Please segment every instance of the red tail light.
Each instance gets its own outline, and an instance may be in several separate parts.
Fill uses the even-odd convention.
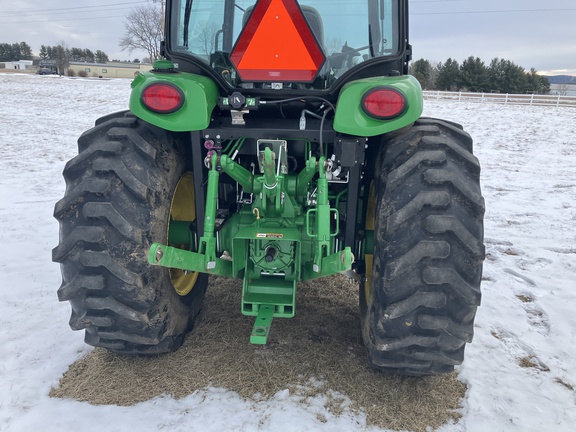
[[[141,96],[142,102],[146,107],[152,111],[165,114],[174,112],[180,109],[184,102],[184,95],[181,89],[170,83],[166,83],[154,83],[145,88]]]
[[[362,99],[361,105],[364,112],[371,117],[384,120],[395,118],[404,113],[407,108],[407,100],[403,93],[396,89],[391,87],[378,87],[372,89],[365,93]]]

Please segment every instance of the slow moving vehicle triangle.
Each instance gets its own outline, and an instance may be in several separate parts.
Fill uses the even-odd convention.
[[[312,82],[326,59],[302,12],[295,0],[259,0],[256,5],[233,50],[230,57],[243,81],[292,82]]]

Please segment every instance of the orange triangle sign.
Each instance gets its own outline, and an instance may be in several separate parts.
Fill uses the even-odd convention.
[[[230,58],[243,81],[286,82],[312,82],[320,69],[325,60],[324,54],[312,32],[296,0],[258,0],[248,22],[242,31],[231,53]]]

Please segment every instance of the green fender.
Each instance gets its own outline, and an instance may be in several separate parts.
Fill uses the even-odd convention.
[[[212,112],[218,101],[219,94],[217,86],[210,78],[188,73],[170,72],[171,73],[150,71],[139,74],[133,81],[131,85],[132,89],[129,105],[130,111],[140,119],[166,130],[178,132],[200,130],[207,128],[209,124]],[[166,114],[156,113],[146,108],[142,102],[141,97],[143,90],[149,85],[158,82],[167,82],[181,89],[185,98],[182,106],[177,112]]]
[[[423,109],[423,99],[421,86],[413,76],[407,76],[388,77],[388,76],[363,79],[351,82],[345,85],[339,95],[333,127],[338,132],[351,135],[368,137],[379,135],[400,129],[413,123],[421,116]],[[405,96],[408,106],[405,112],[397,118],[386,120],[375,119],[367,115],[361,107],[361,101],[364,94],[371,89],[382,86],[392,87],[398,90]]]

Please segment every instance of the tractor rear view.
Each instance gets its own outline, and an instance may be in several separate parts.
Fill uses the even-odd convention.
[[[163,60],[155,62],[153,71],[135,77],[128,111],[105,116],[78,139],[79,154],[65,166],[66,193],[54,210],[60,225],[60,242],[53,252],[53,259],[61,264],[63,282],[57,296],[72,305],[70,327],[85,330],[85,343],[125,354],[156,354],[178,349],[199,314],[210,274],[243,280],[240,312],[256,320],[249,341],[261,345],[274,336],[273,319],[293,317],[297,310],[297,289],[299,282],[343,272],[358,283],[362,333],[370,364],[389,372],[411,375],[447,373],[463,361],[465,343],[472,340],[484,256],[483,235],[484,204],[479,183],[480,166],[472,151],[472,140],[458,123],[422,117],[422,92],[417,80],[406,74],[412,50],[408,42],[408,0],[363,0],[355,2],[276,0],[167,0]]]

